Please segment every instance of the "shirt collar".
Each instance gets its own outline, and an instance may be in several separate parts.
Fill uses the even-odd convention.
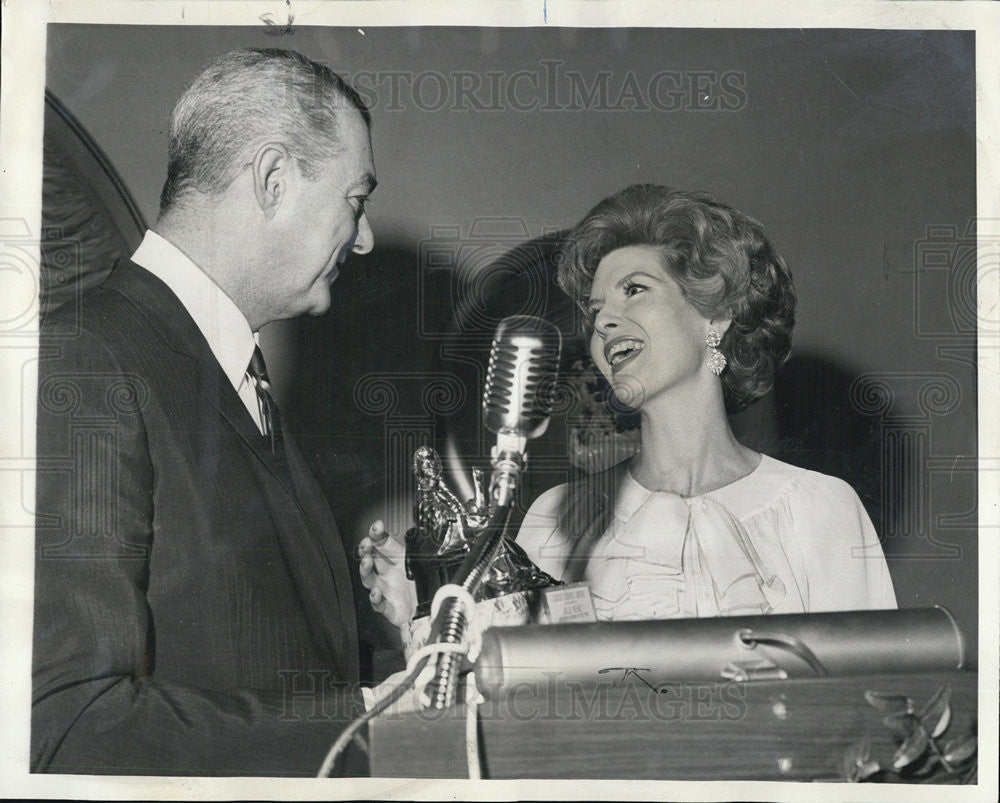
[[[647,501],[653,492],[645,488],[635,480],[627,466],[628,460],[619,467],[619,473],[614,515],[619,521],[628,522],[632,517]]]
[[[670,494],[689,503],[696,503],[703,507],[708,503],[716,503],[733,512],[746,510],[748,504],[757,505],[761,498],[767,498],[764,484],[777,461],[763,454],[759,463],[751,472],[724,486],[693,496],[685,497],[665,491],[652,491],[641,485],[633,476],[626,461],[617,466],[618,475],[617,495],[615,499],[615,517],[623,522],[628,522],[653,494]],[[752,493],[750,489],[758,489]]]
[[[149,230],[131,260],[154,274],[173,291],[201,331],[220,366],[237,391],[242,383],[256,344],[256,339],[245,316],[214,280],[176,247],[158,234]]]

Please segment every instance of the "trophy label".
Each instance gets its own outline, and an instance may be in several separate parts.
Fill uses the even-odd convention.
[[[561,586],[554,586],[542,589],[546,619],[549,624],[558,624],[576,622],[596,621],[596,614],[587,582],[580,582]]]

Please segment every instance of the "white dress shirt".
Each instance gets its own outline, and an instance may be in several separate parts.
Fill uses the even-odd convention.
[[[173,291],[201,331],[215,357],[261,432],[263,428],[258,398],[254,384],[247,371],[257,340],[245,317],[236,305],[209,276],[175,246],[150,229],[132,257],[132,261],[154,274]]]

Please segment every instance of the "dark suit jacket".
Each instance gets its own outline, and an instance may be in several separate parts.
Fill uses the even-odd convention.
[[[314,774],[340,731],[363,707],[358,692],[357,636],[348,559],[328,506],[293,442],[273,455],[188,313],[164,283],[135,264],[118,266],[101,289],[51,314],[43,325],[39,379],[36,557],[31,765],[34,771],[164,774]]]

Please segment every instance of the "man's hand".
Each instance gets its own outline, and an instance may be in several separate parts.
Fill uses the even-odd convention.
[[[369,600],[374,609],[398,628],[414,616],[417,604],[415,584],[405,576],[405,545],[387,533],[381,519],[372,523],[369,533],[359,544],[358,551],[361,560],[359,570],[362,583],[370,591]]]

